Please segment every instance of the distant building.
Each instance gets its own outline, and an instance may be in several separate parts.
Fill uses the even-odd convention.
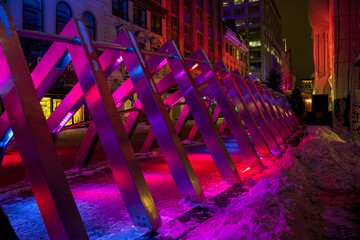
[[[313,78],[309,78],[307,79],[302,79],[301,81],[302,85],[302,89],[301,89],[303,93],[310,94],[314,93],[313,92],[313,88],[314,80]]]
[[[360,9],[360,0],[346,1],[348,0],[310,0],[309,5],[309,21],[312,28],[315,70],[314,93],[319,94],[327,94],[332,98],[330,102],[338,119],[342,119],[344,115],[346,103],[346,98],[351,90],[360,88],[360,82],[359,78],[360,74],[360,68],[353,66],[360,53],[360,33],[359,29],[360,21],[359,15]]]
[[[262,81],[266,80],[267,72],[271,69],[272,61],[276,61],[279,64],[281,64],[281,46],[282,42],[281,37],[281,20],[280,15],[273,1],[274,0],[223,0],[223,9],[224,19],[234,19],[237,30],[238,30],[248,44],[249,50],[249,72],[254,78],[258,78]]]
[[[249,50],[248,49],[244,41],[241,36],[237,32],[236,34],[236,30],[232,31],[229,27],[225,26],[225,39],[224,37],[225,47],[223,57],[223,59],[229,70],[232,71],[236,69],[238,69],[243,76],[248,75],[248,63],[247,59],[248,59],[247,55]]]
[[[296,78],[293,65],[292,64],[292,54],[291,49],[286,50],[288,51],[282,51],[281,55],[282,55],[281,59],[282,59],[281,71],[282,73],[283,83],[282,85],[283,89],[287,90],[291,90],[295,88]]]

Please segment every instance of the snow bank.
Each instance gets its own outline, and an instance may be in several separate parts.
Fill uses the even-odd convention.
[[[299,153],[299,160],[302,165],[306,167],[307,172],[310,183],[320,190],[327,191],[341,191],[359,193],[360,189],[360,148],[356,142],[346,142],[328,128],[323,127],[321,128],[310,128],[308,136],[304,138],[298,147]]]
[[[185,235],[184,239],[321,239],[325,237],[329,237],[328,232],[329,219],[340,214],[335,212],[333,216],[324,215],[328,208],[318,194],[318,190],[332,191],[345,191],[357,194],[360,190],[360,182],[358,178],[360,174],[360,147],[355,143],[347,143],[327,127],[310,127],[307,135],[297,148],[289,147],[281,159],[271,158],[263,159],[268,168],[262,173],[255,174],[245,177],[246,187],[249,191],[232,200],[231,204],[225,209],[216,213],[215,217],[208,220],[189,233]]]

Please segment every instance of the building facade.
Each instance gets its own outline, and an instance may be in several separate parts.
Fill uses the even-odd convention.
[[[224,39],[225,45],[223,57],[223,59],[229,70],[232,71],[238,69],[242,75],[243,76],[249,75],[248,74],[248,63],[247,65],[248,51],[249,51],[244,41],[241,36],[230,29],[229,27],[225,26],[225,35]]]
[[[58,34],[72,17],[83,20],[92,39],[98,41],[111,42],[123,28],[128,28],[134,35],[140,49],[156,50],[169,39],[173,39],[179,48],[180,52],[183,56],[188,56],[199,47],[203,47],[212,63],[222,59],[224,46],[222,6],[220,0],[101,0],[0,0],[7,3],[16,27],[20,29],[26,29]],[[47,95],[42,101],[43,108],[45,115],[49,116],[59,103],[65,94],[76,84],[77,80],[73,67],[70,63],[66,70],[49,91]],[[20,39],[31,71],[52,43],[30,39]],[[129,76],[123,64],[107,78],[110,89],[114,92]],[[155,83],[170,71],[166,67],[154,76]],[[131,99],[125,103],[125,108],[130,108],[135,99]],[[81,118],[71,122],[83,121],[85,117]]]
[[[166,2],[166,7],[167,11],[165,19],[166,19],[166,39],[173,39],[179,48],[181,54],[186,57],[198,49],[198,47],[202,47],[207,54],[211,62],[216,62],[222,58],[223,40],[222,8],[220,0],[162,0]]]
[[[282,88],[285,90],[291,90],[295,88],[296,80],[296,78],[293,65],[292,64],[292,54],[291,49],[285,49],[285,51],[282,51],[281,55],[282,61],[281,69],[282,75],[282,80],[283,78],[282,84]]]
[[[346,99],[351,91],[355,89],[360,89],[360,72],[358,67],[354,66],[354,64],[360,54],[360,0],[347,1],[345,0],[309,0],[309,21],[312,28],[313,48],[313,52],[315,67],[315,76],[313,94],[328,94],[330,98],[330,108],[334,110],[335,116],[340,120],[344,119],[346,105]]]
[[[224,19],[234,19],[237,30],[238,30],[248,44],[249,50],[248,58],[249,62],[249,74],[254,78],[264,81],[271,66],[273,61],[275,61],[279,64],[281,64],[281,20],[280,15],[273,1],[274,0],[223,0],[223,9]]]

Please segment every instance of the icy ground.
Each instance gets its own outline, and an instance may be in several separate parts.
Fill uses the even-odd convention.
[[[268,167],[265,171],[248,170],[248,164],[240,156],[236,145],[233,139],[224,139],[244,183],[243,189],[233,196],[223,200],[224,204],[212,200],[233,188],[222,181],[205,146],[200,144],[189,144],[187,149],[191,163],[208,200],[200,205],[196,206],[184,202],[178,192],[163,158],[158,151],[148,155],[138,155],[138,159],[163,222],[161,226],[152,236],[161,239],[329,239],[360,239],[360,148],[356,142],[346,142],[325,126],[308,128],[308,135],[296,146],[289,146],[282,157],[273,157],[263,158],[263,162]],[[119,192],[113,180],[110,169],[106,163],[96,163],[89,170],[79,173],[68,171],[67,177],[90,239],[131,239],[140,238],[149,231],[132,226]],[[26,181],[0,190],[0,202],[20,239],[47,239],[48,237],[35,201]],[[195,217],[186,222],[177,221],[195,209]]]

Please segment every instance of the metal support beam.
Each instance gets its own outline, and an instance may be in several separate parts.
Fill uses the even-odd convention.
[[[261,160],[258,155],[247,134],[244,126],[235,110],[235,107],[231,103],[229,98],[224,88],[217,77],[212,66],[209,61],[203,49],[200,48],[190,56],[192,58],[207,61],[208,64],[203,64],[199,66],[202,73],[206,82],[222,112],[227,122],[244,158],[258,165],[258,166],[262,166]]]
[[[254,81],[254,83],[261,97],[262,98],[266,108],[270,114],[270,115],[274,122],[277,129],[280,134],[281,138],[282,136],[283,143],[285,143],[285,140],[289,138],[288,137],[275,111],[262,87],[262,86],[259,81]]]
[[[263,100],[260,95],[251,78],[249,77],[248,76],[245,80],[249,89],[255,100],[260,111],[263,115],[267,123],[270,128],[273,135],[277,143],[277,146],[280,147],[279,145],[283,143],[283,140],[271,116],[267,109]]]
[[[160,222],[160,218],[140,168],[136,161],[134,152],[118,114],[99,61],[90,39],[86,31],[86,27],[82,21],[73,19],[67,24],[62,32],[63,36],[74,36],[78,37],[83,46],[73,45],[69,45],[68,50],[71,58],[82,90],[96,129],[108,160],[115,180],[121,192],[122,196],[131,218],[134,224],[156,228]],[[127,41],[125,29],[123,35],[124,40]]]
[[[173,75],[186,102],[190,109],[192,115],[197,123],[200,132],[216,165],[219,172],[223,179],[233,184],[241,183],[241,179],[229,154],[222,139],[219,134],[203,101],[202,96],[197,86],[179,52],[175,44],[172,40],[168,40],[164,45],[159,48],[159,52],[164,52],[173,54],[177,56],[167,60],[169,66]]]
[[[49,235],[50,239],[88,239],[87,234],[64,174],[56,153],[56,149],[49,132],[46,123],[30,73],[10,14],[5,4],[0,3],[0,94],[7,112],[7,116],[15,136],[26,172],[35,198],[38,204],[40,212]]]
[[[245,126],[249,132],[252,142],[255,147],[257,151],[261,156],[265,156],[271,153],[269,147],[266,142],[262,134],[259,129],[257,124],[252,115],[235,81],[235,80],[229,72],[226,66],[223,61],[219,61],[216,65],[219,70],[217,73],[223,83],[225,88],[231,99],[232,103],[236,108],[240,117],[244,122]]]
[[[259,106],[253,95],[246,82],[242,77],[239,71],[237,70],[236,70],[232,72],[232,75],[239,89],[243,96],[245,101],[256,121],[270,149],[275,150],[275,149],[279,149],[279,145],[278,145],[274,136]]]
[[[140,100],[147,118],[155,134],[157,140],[177,186],[182,196],[186,199],[196,202],[201,202],[204,198],[204,194],[200,186],[200,185],[179,138],[175,130],[172,122],[164,105],[158,90],[151,76],[151,74],[140,54],[135,40],[133,36],[130,32],[122,32],[122,42],[124,46],[132,47],[135,50],[131,52],[122,52],[121,55]]]

